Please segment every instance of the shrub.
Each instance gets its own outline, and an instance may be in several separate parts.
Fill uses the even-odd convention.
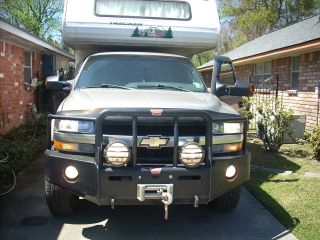
[[[253,128],[257,127],[258,132],[258,136],[263,142],[265,150],[272,152],[277,152],[283,143],[284,135],[287,134],[291,137],[292,133],[290,127],[293,120],[293,110],[286,110],[281,107],[278,101],[273,98],[265,99],[261,100],[260,96],[257,94],[252,97],[243,97],[243,115],[248,118],[249,121],[254,118],[257,120],[250,124],[256,124]]]
[[[310,144],[312,146],[312,150],[315,158],[319,160],[320,160],[320,125],[317,125],[311,132],[307,132],[306,134],[307,140]]]
[[[36,157],[42,152],[44,151],[46,144],[46,127],[45,120],[42,118],[38,120],[31,123],[28,123],[18,128],[14,129],[4,136],[0,141],[0,152],[6,152],[9,156],[7,164],[10,167],[16,172],[18,172],[25,167],[25,165]]]
[[[253,98],[249,97],[244,97],[242,98],[243,106],[243,115],[250,121],[252,118],[253,120],[253,113],[251,112],[252,102],[254,101]]]
[[[272,152],[277,152],[283,144],[284,135],[287,134],[291,137],[292,133],[290,127],[293,120],[293,110],[286,110],[281,107],[279,103],[275,104],[277,100],[270,99],[257,104],[257,110],[258,114],[257,117],[257,121],[258,133],[263,142],[265,150]]]

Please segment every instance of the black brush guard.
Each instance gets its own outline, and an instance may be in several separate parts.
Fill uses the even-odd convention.
[[[172,158],[173,160],[172,166],[163,167],[160,175],[156,176],[152,175],[151,168],[143,167],[137,165],[137,131],[138,117],[154,117],[149,109],[115,109],[111,110],[105,110],[100,113],[97,118],[64,116],[60,115],[49,115],[48,120],[48,149],[46,152],[46,179],[55,184],[68,189],[80,196],[84,197],[88,200],[100,205],[110,205],[110,200],[115,199],[117,205],[141,204],[137,199],[137,184],[174,184],[174,203],[193,203],[195,196],[199,196],[199,203],[206,203],[248,180],[250,173],[250,155],[243,149],[242,155],[225,157],[212,157],[212,122],[237,121],[246,121],[246,119],[241,117],[235,118],[213,118],[207,111],[197,110],[164,109],[160,117],[171,117],[174,121],[174,149]],[[52,150],[51,131],[51,119],[75,120],[82,121],[95,121],[95,157],[89,157],[72,154],[64,154]],[[132,151],[132,166],[115,168],[115,167],[106,166],[103,156],[103,148],[105,144],[102,129],[104,120],[110,116],[132,116],[132,134],[133,138]],[[205,148],[205,165],[194,168],[189,168],[178,166],[179,142],[179,118],[184,117],[199,117],[203,119],[206,125]],[[75,165],[79,170],[79,178],[77,182],[68,182],[62,177],[64,169],[69,165]],[[225,168],[231,164],[235,165],[239,171],[237,178],[233,181],[230,181],[225,178]],[[155,203],[147,201],[142,204],[154,204]]]
[[[51,138],[51,120],[56,119],[86,121],[95,121],[95,160],[100,169],[104,161],[102,152],[104,143],[103,140],[103,123],[107,117],[118,116],[128,116],[132,117],[132,129],[133,143],[131,147],[132,149],[132,157],[131,159],[133,168],[137,166],[137,149],[138,145],[137,138],[137,133],[138,117],[153,117],[151,113],[150,109],[121,109],[117,110],[105,110],[101,112],[97,118],[73,117],[57,115],[48,115],[48,149],[51,149],[52,145]],[[195,110],[187,110],[165,109],[159,118],[164,117],[169,117],[173,118],[174,122],[174,140],[173,157],[172,155],[173,162],[173,166],[177,168],[178,162],[178,150],[179,146],[178,142],[179,138],[179,118],[184,117],[193,117],[197,116],[203,119],[206,125],[205,148],[205,163],[208,164],[210,163],[212,154],[212,118],[209,113],[205,111]]]

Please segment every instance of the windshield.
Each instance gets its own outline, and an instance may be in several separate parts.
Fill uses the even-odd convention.
[[[181,58],[150,56],[130,56],[126,55],[120,56],[111,55],[105,56],[93,56],[88,59],[84,67],[74,89],[98,87],[125,87],[129,89],[162,89],[174,91],[185,90],[185,91],[202,92],[207,92],[206,87],[201,77],[189,60]]]

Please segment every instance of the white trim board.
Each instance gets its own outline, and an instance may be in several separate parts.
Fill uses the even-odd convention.
[[[44,48],[52,51],[56,53],[71,59],[74,59],[74,56],[61,49],[56,47],[41,39],[35,36],[5,22],[0,20],[0,29],[2,29],[7,32],[12,34],[18,37],[33,43],[40,46]]]

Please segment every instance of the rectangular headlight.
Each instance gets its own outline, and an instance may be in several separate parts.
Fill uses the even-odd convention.
[[[90,134],[94,133],[94,122],[90,121],[85,121],[67,120],[55,120],[55,125],[54,129],[57,131],[65,132],[82,133],[88,133]]]
[[[244,123],[242,122],[221,122],[219,123],[213,123],[213,136],[212,145],[213,153],[232,153],[241,151],[243,146],[244,134],[243,136],[244,130]]]
[[[213,128],[212,126],[213,132],[213,134],[236,134],[243,133],[244,127],[244,123],[242,122],[223,122],[221,123],[213,123]]]
[[[236,143],[243,142],[244,138],[243,134],[233,134],[231,135],[213,135],[212,142],[212,144],[216,145],[219,144],[225,144]]]

